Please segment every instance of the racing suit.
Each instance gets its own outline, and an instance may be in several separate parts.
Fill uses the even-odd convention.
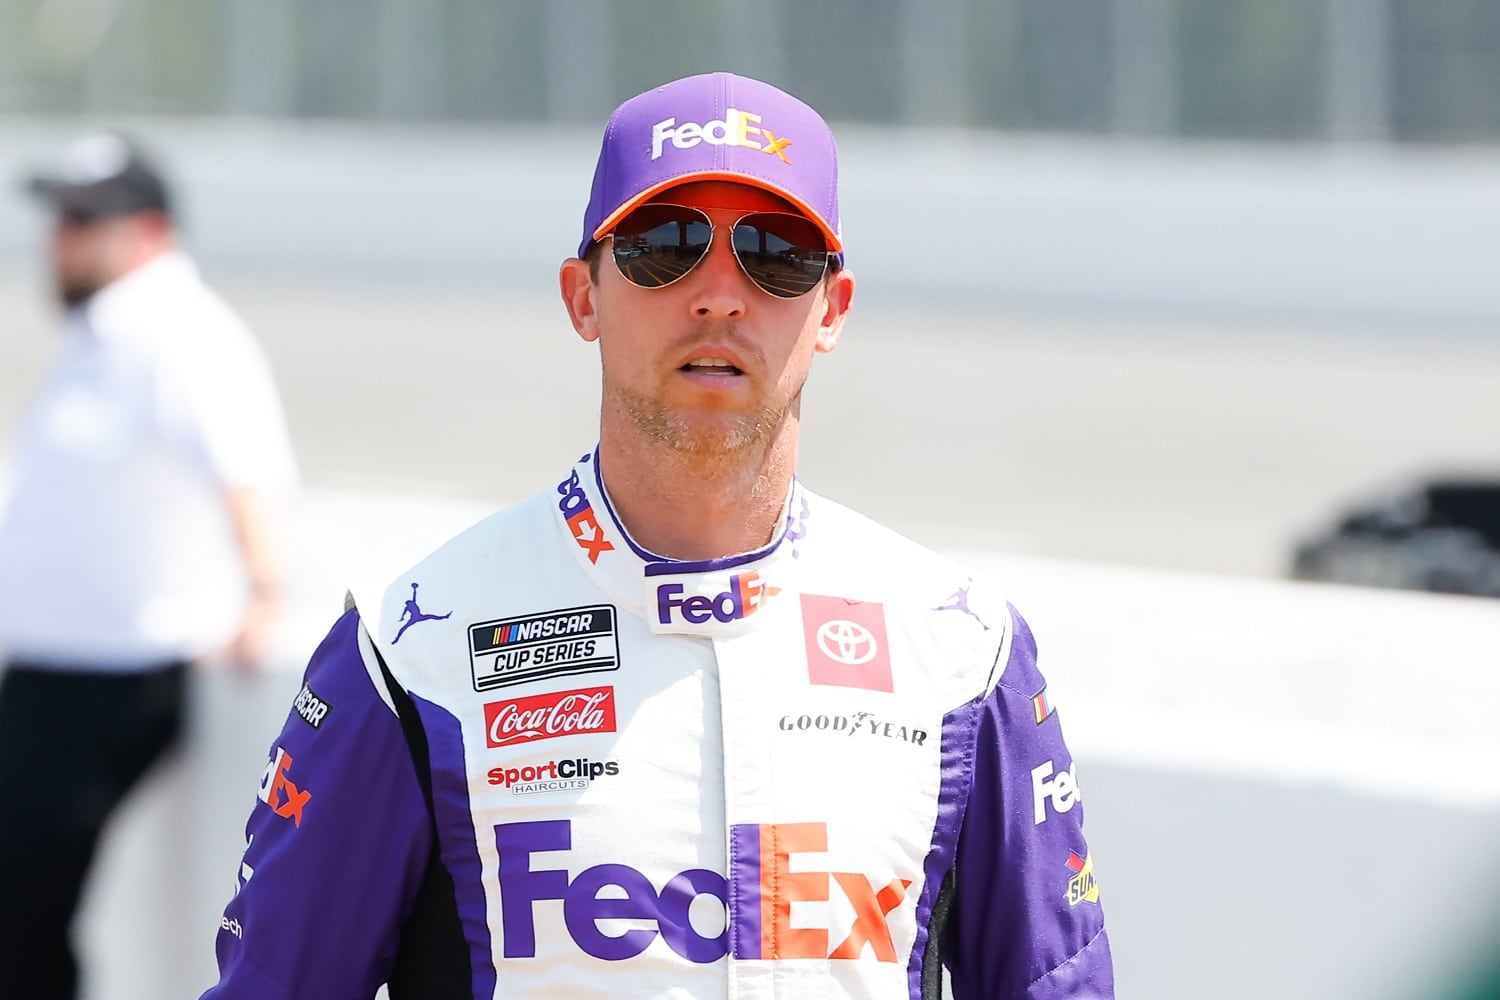
[[[274,746],[250,820],[238,891],[220,919],[220,982],[205,998],[368,998],[388,980],[392,998],[938,998],[945,966],[954,997],[988,1000],[1113,997],[1112,967],[1074,769],[1037,666],[1033,637],[1015,610],[950,562],[793,483],[776,537],[760,551],[704,563],[664,560],[636,546],[610,508],[595,454],[583,457],[557,487],[478,523],[381,588],[359,592],[310,661],[302,689]]]

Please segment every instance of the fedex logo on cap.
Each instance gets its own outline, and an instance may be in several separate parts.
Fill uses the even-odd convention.
[[[704,123],[686,122],[679,124],[674,117],[663,119],[652,126],[652,161],[660,158],[668,141],[676,149],[689,149],[704,141],[712,145],[728,145],[745,147],[776,156],[784,163],[790,163],[785,151],[792,141],[778,136],[762,125],[760,115],[731,108],[725,110],[725,117]]]
[[[891,914],[906,900],[910,879],[873,880],[863,873],[813,870],[798,856],[824,854],[829,850],[826,823],[736,824],[731,831],[731,878],[703,868],[684,869],[658,888],[644,872],[623,863],[601,863],[572,874],[562,856],[571,851],[571,819],[506,823],[495,826],[504,958],[535,958],[537,953],[537,902],[561,901],[561,926],[553,926],[592,958],[619,962],[639,955],[659,939],[681,958],[700,965],[716,962],[732,953],[738,959],[899,961],[890,925]],[[714,898],[719,906],[693,905],[703,896]],[[618,931],[618,920],[632,920],[631,930]],[[554,854],[552,861],[538,860],[538,854]],[[800,904],[793,922],[793,903]]]

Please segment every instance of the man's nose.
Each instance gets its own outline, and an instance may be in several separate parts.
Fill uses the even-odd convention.
[[[695,316],[702,318],[736,318],[744,314],[750,296],[755,290],[735,259],[730,245],[728,232],[716,231],[708,253],[695,270],[693,289],[690,303]]]

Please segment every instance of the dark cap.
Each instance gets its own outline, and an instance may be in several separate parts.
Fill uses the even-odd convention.
[[[114,133],[104,133],[78,140],[69,147],[54,170],[27,178],[26,187],[30,193],[60,209],[81,211],[101,216],[121,216],[153,211],[170,214],[170,200],[166,183],[152,162],[129,139]]]

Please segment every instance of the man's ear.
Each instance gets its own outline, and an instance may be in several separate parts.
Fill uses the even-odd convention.
[[[855,287],[855,278],[851,269],[841,268],[826,280],[824,295],[824,309],[819,326],[815,349],[819,353],[829,353],[836,347],[841,336],[843,325],[852,306]]]
[[[595,342],[599,337],[595,301],[596,287],[592,279],[588,262],[579,258],[569,258],[562,262],[559,272],[559,284],[561,295],[573,325],[579,336],[586,342]]]

